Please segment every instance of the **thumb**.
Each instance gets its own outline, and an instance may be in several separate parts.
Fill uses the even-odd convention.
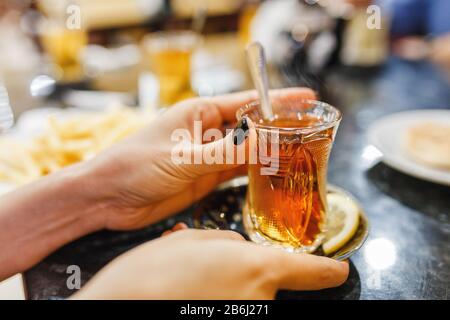
[[[239,121],[236,127],[223,138],[212,142],[196,146],[197,150],[195,152],[202,152],[202,162],[193,166],[193,169],[198,176],[232,169],[247,163],[249,158],[250,148],[256,147],[256,133],[254,125],[249,118],[245,117]]]

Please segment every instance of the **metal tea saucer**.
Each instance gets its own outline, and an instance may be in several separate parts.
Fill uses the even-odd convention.
[[[248,184],[248,177],[239,177],[226,182],[218,186],[214,192],[199,202],[195,209],[193,217],[193,224],[195,228],[202,229],[208,229],[231,230],[241,233],[247,239],[244,229],[242,219],[242,209],[244,205],[247,186]],[[368,218],[355,198],[346,191],[338,187],[332,185],[328,185],[328,193],[338,193],[348,198],[358,206],[360,215],[360,222],[357,230],[355,234],[345,245],[335,252],[327,256],[337,260],[346,260],[361,248],[368,236],[369,232],[369,223]],[[313,254],[325,256],[320,246]]]

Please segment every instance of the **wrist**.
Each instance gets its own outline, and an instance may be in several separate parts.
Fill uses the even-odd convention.
[[[65,205],[74,217],[79,229],[79,231],[86,234],[104,229],[107,213],[111,210],[110,205],[111,201],[107,195],[103,192],[105,188],[102,184],[102,180],[90,166],[88,163],[81,163],[63,170],[54,176],[56,183],[62,199],[66,199]]]
[[[96,190],[98,182],[87,166],[83,165],[75,165],[25,186],[5,196],[0,203],[0,242],[10,244],[0,252],[0,279],[5,278],[15,273],[25,271],[49,254],[67,243],[93,232],[103,229],[105,225],[107,206]],[[21,253],[18,257],[17,252]]]

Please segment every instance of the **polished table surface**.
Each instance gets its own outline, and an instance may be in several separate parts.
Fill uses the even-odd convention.
[[[371,226],[370,235],[364,247],[351,258],[351,272],[348,280],[342,287],[315,292],[281,292],[277,298],[303,299],[450,299],[450,188],[419,180],[401,173],[379,162],[377,154],[366,142],[366,129],[372,122],[383,115],[402,110],[424,108],[450,108],[450,92],[448,84],[433,67],[425,63],[410,63],[392,59],[377,73],[365,74],[338,70],[328,77],[326,83],[334,98],[333,103],[343,111],[344,115],[331,156],[329,170],[329,182],[348,190],[361,202],[370,220]],[[25,279],[29,299],[62,299],[74,293],[66,285],[68,275],[66,271],[69,265],[79,265],[83,284],[104,265],[119,254],[135,246],[158,236],[177,221],[190,221],[193,209],[189,209],[172,218],[142,230],[131,232],[113,232],[103,231],[83,238],[60,249],[25,274]]]

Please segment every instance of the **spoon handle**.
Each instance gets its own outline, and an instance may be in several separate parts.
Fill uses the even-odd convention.
[[[10,105],[7,91],[5,85],[4,87],[0,81],[0,133],[10,128],[13,124],[14,119],[12,110]]]
[[[248,63],[253,81],[256,88],[258,92],[260,99],[259,110],[265,120],[269,120],[273,119],[273,112],[270,101],[269,94],[269,87],[268,76],[266,66],[266,60],[263,46],[258,42],[253,42],[248,46],[246,50]]]

